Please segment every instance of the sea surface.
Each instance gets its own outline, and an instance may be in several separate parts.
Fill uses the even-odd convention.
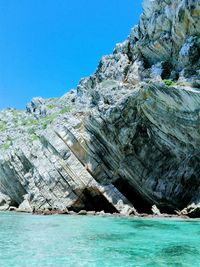
[[[0,267],[43,267],[50,266],[55,267],[59,266],[86,267],[109,267],[166,266],[189,266],[191,267],[200,266],[200,221],[196,220],[191,220],[143,219],[132,219],[107,217],[69,216],[64,215],[46,216],[41,216],[7,212],[9,213],[0,213]]]

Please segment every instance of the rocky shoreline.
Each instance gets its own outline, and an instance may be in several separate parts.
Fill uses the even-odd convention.
[[[91,211],[81,210],[78,212],[77,212],[70,210],[64,209],[66,210],[60,211],[56,210],[36,211],[30,211],[18,209],[14,207],[10,207],[8,211],[10,212],[25,213],[31,214],[34,215],[42,215],[46,216],[55,215],[64,215],[83,216],[97,216],[106,217],[125,218],[160,218],[172,219],[170,218],[179,219],[185,219],[190,220],[188,219],[193,219],[188,216],[184,215],[172,214],[138,214],[140,213],[134,214],[128,214],[112,213],[108,213],[103,211]]]
[[[122,214],[118,213],[106,213],[103,211],[99,212],[91,211],[87,211],[83,210],[77,213],[73,211],[69,211],[57,212],[53,211],[49,212],[37,212],[32,214],[35,215],[68,215],[87,216],[100,216],[104,217],[129,218],[164,218],[168,219],[172,218],[179,219],[193,219],[187,216],[180,215],[164,214],[159,215],[147,214],[129,215]]]

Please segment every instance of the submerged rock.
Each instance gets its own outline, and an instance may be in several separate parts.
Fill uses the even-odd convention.
[[[87,211],[87,215],[95,215],[96,213],[96,211]]]
[[[18,111],[14,109],[0,111],[0,191],[4,196],[0,206],[7,209],[13,203],[21,209],[37,211],[71,209],[75,211],[103,210],[107,213],[136,214],[149,214],[153,204],[158,208],[153,209],[154,213],[173,213],[177,210],[182,210],[194,202],[199,206],[200,192],[199,174],[200,166],[199,148],[200,144],[200,113],[199,109],[200,97],[200,19],[200,1],[187,0],[165,1],[157,0],[144,0],[143,13],[137,26],[133,28],[127,40],[116,46],[112,54],[101,59],[95,74],[81,80],[76,89],[71,91],[60,98],[44,99],[35,97],[27,107],[27,111]],[[188,215],[192,213],[186,209],[183,214]]]

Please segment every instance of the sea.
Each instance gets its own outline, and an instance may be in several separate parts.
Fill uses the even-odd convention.
[[[191,267],[200,266],[200,220],[165,219],[131,218],[102,217],[98,216],[84,216],[60,215],[44,216],[21,213],[9,212],[0,212],[0,267],[69,267],[138,267],[170,266]]]

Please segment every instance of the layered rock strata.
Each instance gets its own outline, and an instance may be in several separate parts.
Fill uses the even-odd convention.
[[[133,28],[127,40],[115,47],[113,54],[102,58],[95,73],[89,77],[81,80],[76,89],[71,91],[59,99],[34,98],[25,111],[9,109],[0,112],[0,190],[1,194],[0,205],[6,209],[11,204],[28,211],[55,209],[60,210],[69,209],[79,211],[83,209],[127,214],[134,213],[150,213],[153,207],[157,206],[161,212],[188,214],[194,217],[199,217],[200,195],[200,159],[199,155],[200,133],[200,1],[190,0],[161,1],[157,0],[145,0],[143,4],[143,13],[137,26]]]

